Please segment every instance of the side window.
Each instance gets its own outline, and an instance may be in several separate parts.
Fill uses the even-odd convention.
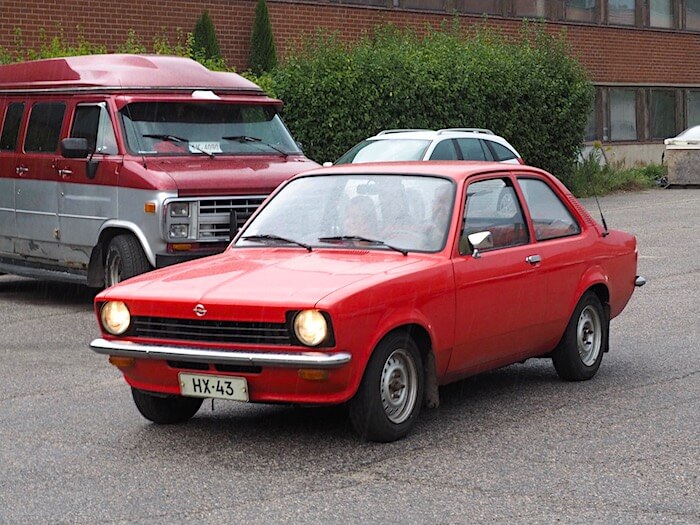
[[[443,140],[438,143],[433,151],[431,155],[430,160],[460,160],[458,155],[452,139],[448,140]]]
[[[7,109],[0,138],[0,150],[5,151],[14,151],[16,148],[22,116],[24,111],[24,103],[10,103]]]
[[[540,241],[574,235],[580,233],[580,227],[568,210],[551,188],[542,180],[521,178],[519,181],[533,222],[536,240]]]
[[[499,143],[490,140],[487,141],[489,146],[492,150],[497,161],[502,161],[511,160],[516,158],[516,156],[511,150]]]
[[[465,254],[472,252],[467,239],[470,234],[480,232],[490,232],[492,243],[491,249],[503,248],[525,244],[529,243],[529,234],[520,205],[509,179],[490,179],[475,182],[470,184],[467,189],[467,196],[464,214],[464,228],[460,244],[460,253]]]
[[[468,160],[483,161],[488,160],[484,151],[481,141],[475,138],[459,138],[457,141],[464,160]]]
[[[70,133],[70,137],[77,138],[87,138],[89,151],[97,153],[108,154],[117,154],[116,140],[108,111],[104,103],[99,104],[81,104],[76,107],[74,118]]]
[[[57,152],[60,133],[66,106],[62,103],[37,103],[32,107],[24,145],[25,152]]]

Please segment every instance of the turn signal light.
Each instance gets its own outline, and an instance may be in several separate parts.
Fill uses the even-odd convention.
[[[120,369],[125,369],[133,367],[135,364],[135,358],[127,357],[113,356],[109,356],[109,363]]]
[[[329,371],[322,369],[300,369],[298,372],[298,376],[302,379],[313,381],[322,381],[328,379],[329,375]]]
[[[145,203],[144,208],[145,213],[156,213],[156,203],[151,201]]]

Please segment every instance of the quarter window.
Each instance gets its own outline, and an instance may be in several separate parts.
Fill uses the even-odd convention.
[[[534,227],[535,238],[540,241],[574,235],[580,233],[580,228],[566,207],[548,185],[542,180],[521,178],[519,183],[524,195]]]
[[[508,179],[490,179],[471,183],[467,189],[467,197],[464,215],[464,229],[460,243],[460,253],[465,254],[471,252],[467,238],[473,233],[488,231],[491,235],[493,249],[503,248],[525,244],[529,243],[529,236],[521,208],[514,190]]]
[[[62,103],[37,103],[32,107],[24,145],[25,152],[56,152],[66,106]]]
[[[516,156],[511,150],[504,146],[496,142],[492,141],[488,141],[489,146],[493,152],[496,160],[501,161],[511,160],[516,158]]]
[[[24,111],[24,103],[10,103],[6,112],[1,136],[0,137],[0,150],[7,151],[14,151],[16,148],[22,116]]]

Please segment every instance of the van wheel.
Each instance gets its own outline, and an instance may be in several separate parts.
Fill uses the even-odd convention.
[[[193,398],[178,396],[163,396],[132,388],[132,396],[136,406],[140,413],[147,419],[158,424],[171,424],[182,423],[190,419],[198,411],[202,404],[203,398]]]
[[[350,417],[354,428],[361,438],[372,441],[385,442],[394,441],[403,437],[410,431],[418,416],[423,400],[424,378],[421,356],[415,343],[406,333],[393,333],[380,342],[370,358],[358,391],[350,403]]]
[[[129,278],[146,272],[152,269],[139,242],[133,235],[127,234],[122,234],[114,237],[109,243],[106,254],[104,275],[105,287],[109,287]]]

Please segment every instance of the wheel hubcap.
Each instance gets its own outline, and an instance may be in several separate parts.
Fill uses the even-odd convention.
[[[380,392],[382,404],[386,415],[392,423],[399,424],[408,419],[415,405],[417,396],[417,372],[415,363],[408,353],[402,349],[396,349],[389,357],[384,364],[380,384]]]
[[[120,270],[121,262],[120,256],[118,254],[111,252],[109,258],[108,262],[107,275],[107,282],[105,283],[107,287],[111,286],[120,282],[121,278],[121,274]]]
[[[600,353],[602,346],[602,325],[600,317],[597,311],[589,305],[581,313],[577,327],[577,338],[579,355],[584,365],[591,366],[595,363]]]

